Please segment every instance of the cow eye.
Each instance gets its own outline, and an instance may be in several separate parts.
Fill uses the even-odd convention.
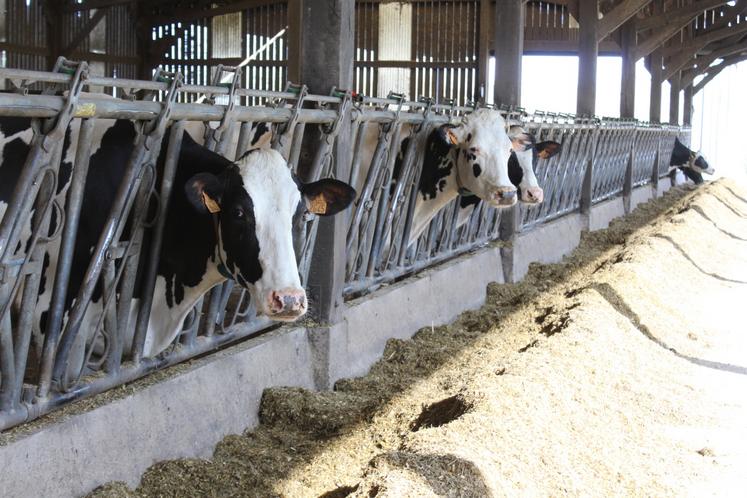
[[[242,208],[238,207],[236,209],[235,207],[233,214],[235,218],[239,218],[240,219],[244,217],[244,212]]]

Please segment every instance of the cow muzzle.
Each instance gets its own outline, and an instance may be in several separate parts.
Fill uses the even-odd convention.
[[[523,189],[521,195],[521,202],[529,204],[539,204],[543,202],[544,196],[543,189],[539,187],[528,187],[530,188]]]
[[[267,296],[266,301],[267,317],[273,320],[284,321],[293,321],[299,318],[305,314],[307,310],[307,302],[305,290],[301,289],[288,288],[286,289],[271,291]]]
[[[512,186],[513,187],[499,187],[491,194],[490,204],[494,207],[503,208],[515,205],[517,201],[517,192],[516,188]]]

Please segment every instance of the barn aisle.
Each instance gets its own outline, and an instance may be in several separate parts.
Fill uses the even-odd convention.
[[[249,496],[326,497],[639,495],[656,496],[737,495],[747,487],[747,329],[743,315],[747,297],[747,188],[725,178],[695,190],[674,189],[603,231],[586,234],[580,247],[561,264],[534,266],[522,284],[489,286],[487,303],[480,311],[467,312],[451,325],[420,330],[412,341],[390,341],[383,357],[366,377],[339,382],[335,393],[313,393],[297,389],[276,389],[264,393],[261,426],[254,432],[228,437],[217,447],[212,461],[183,460],[160,463],[149,469],[137,491],[113,482],[91,496]]]

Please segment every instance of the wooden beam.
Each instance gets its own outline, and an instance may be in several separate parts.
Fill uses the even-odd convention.
[[[729,0],[700,0],[685,7],[663,11],[660,14],[651,16],[647,18],[639,20],[637,28],[639,32],[652,29],[656,31],[660,31],[662,27],[681,23],[682,26],[686,25],[691,20],[704,12],[727,4]]]
[[[692,111],[693,89],[692,85],[689,85],[684,88],[683,115],[683,126],[691,126],[692,122]]]
[[[698,53],[707,48],[709,44],[713,43],[722,39],[736,35],[747,33],[747,22],[743,22],[733,27],[720,29],[708,34],[696,37],[692,40],[681,47],[680,54],[672,58],[667,64],[666,75],[666,80],[689,63]]]
[[[524,40],[524,55],[577,55],[578,51],[578,40]],[[619,44],[607,38],[598,43],[598,51],[599,55],[621,55],[621,50]]]
[[[656,123],[661,123],[661,89],[663,80],[662,77],[662,63],[661,48],[657,47],[649,57],[649,69],[651,76],[649,121]],[[663,12],[663,0],[655,0],[653,6],[655,16]]]
[[[106,8],[114,6],[137,3],[137,0],[87,0],[85,3],[75,4],[65,8],[65,12],[76,12],[97,9]]]
[[[597,40],[600,41],[612,33],[621,26],[628,20],[635,16],[640,10],[651,2],[651,0],[624,0],[618,4],[598,22],[597,36]]]
[[[678,76],[670,80],[670,90],[669,113],[669,123],[673,125],[679,125],[679,108],[680,86],[680,80]]]
[[[683,50],[688,50],[692,48],[696,45],[695,40],[708,40],[709,43],[730,36],[729,30],[733,29],[738,24],[737,20],[740,15],[747,13],[747,0],[737,0],[734,6],[725,6],[723,9],[723,15],[706,29],[696,30],[688,41],[682,44],[673,44],[672,46],[664,48],[664,54],[665,58],[677,55]]]
[[[525,7],[522,0],[496,0],[494,24],[494,49],[496,61],[496,71],[494,89],[494,103],[516,106],[521,105],[521,82],[524,33]]]
[[[165,24],[173,22],[187,22],[210,17],[233,13],[268,4],[268,0],[243,0],[236,1],[228,5],[206,9],[197,9],[175,8],[167,14],[146,17],[147,21],[152,25]],[[294,0],[290,3],[296,3],[302,0]]]
[[[482,101],[487,101],[489,64],[491,47],[490,46],[492,20],[490,15],[491,11],[491,0],[480,0],[480,14],[478,20],[479,37],[478,54],[478,89],[482,94],[478,96]]]
[[[742,42],[716,51],[714,51],[710,54],[696,58],[695,63],[692,67],[682,73],[682,86],[690,85],[696,76],[708,70],[708,69],[715,60],[743,52],[747,51],[747,40]]]
[[[625,23],[621,29],[622,61],[621,87],[620,110],[620,118],[634,118],[635,114],[635,95],[636,61],[633,57],[633,53],[635,49],[636,31],[635,24],[637,19],[633,18]]]
[[[648,38],[638,45],[636,52],[636,60],[649,54],[683,28],[702,12],[702,10],[693,11],[690,7],[686,13],[680,13],[666,20],[662,26],[658,27]],[[724,4],[723,0],[708,0],[705,2],[699,2],[699,5],[703,5]],[[658,15],[653,17],[660,20],[665,19]],[[640,21],[642,22],[647,21],[648,19]]]
[[[723,62],[717,66],[709,68],[708,73],[703,80],[701,80],[698,84],[693,86],[693,95],[697,94],[701,90],[711,81],[724,69],[729,66],[747,60],[747,55],[743,55],[734,58],[724,59],[724,62]]]
[[[98,9],[95,13],[80,30],[73,39],[62,51],[61,55],[67,58],[80,44],[83,40],[87,38],[92,31],[106,15],[107,11],[106,9]]]

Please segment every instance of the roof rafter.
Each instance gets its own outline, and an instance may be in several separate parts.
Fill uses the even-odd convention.
[[[634,56],[635,60],[648,55],[674,35],[689,24],[692,20],[704,11],[726,4],[727,2],[723,0],[704,0],[685,8],[674,11],[669,11],[662,14],[647,18],[639,21],[637,26],[639,29],[641,23],[651,24],[651,20],[655,19],[657,29],[646,39],[637,45]]]
[[[624,0],[618,4],[598,22],[598,27],[597,40],[600,41],[612,33],[628,20],[637,14],[643,8],[651,2],[651,0]]]
[[[732,57],[725,59],[722,63],[717,66],[711,67],[704,79],[697,84],[693,86],[693,95],[694,95],[701,90],[721,72],[725,68],[743,61],[747,60],[747,55],[739,55],[741,56]]]

